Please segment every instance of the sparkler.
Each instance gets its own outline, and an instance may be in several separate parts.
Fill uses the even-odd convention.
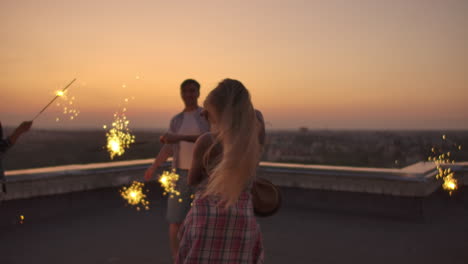
[[[125,114],[127,108],[123,108],[123,109],[120,113],[118,112],[114,113],[114,120],[112,124],[112,128],[106,133],[107,142],[106,146],[112,160],[116,155],[119,156],[123,155],[126,149],[130,147],[130,143],[131,144],[135,142],[135,136],[131,134],[130,130],[128,127],[130,121],[127,118]],[[106,124],[102,128],[107,129]],[[126,97],[125,101],[127,104],[128,100]]]
[[[55,97],[39,112],[33,119],[33,121],[43,112],[58,98],[64,95],[65,91],[76,81],[76,78],[75,78],[66,86],[61,90],[56,92]]]
[[[24,215],[20,215],[19,218],[19,223],[22,224],[23,224],[25,219]]]
[[[75,96],[70,96],[72,97],[67,96],[68,92],[68,91],[65,92],[61,91],[57,91],[56,94],[59,95],[60,99],[62,99],[63,103],[59,102],[56,104],[58,108],[59,107],[63,105],[63,115],[69,115],[67,116],[69,120],[73,120],[78,116],[80,112],[74,105]],[[60,117],[56,117],[56,122],[60,121]]]
[[[180,192],[176,190],[176,184],[179,178],[179,176],[174,169],[171,171],[164,171],[163,173],[158,180],[164,190],[163,196],[169,194],[170,199],[180,195]],[[177,201],[182,202],[182,198]]]
[[[136,181],[132,181],[134,182],[128,187],[122,187],[120,190],[120,194],[127,202],[129,204],[136,207],[136,208],[139,212],[143,207],[145,210],[149,210],[149,203],[146,199],[146,195],[143,191],[144,185],[144,183]]]
[[[431,156],[427,157],[429,161],[433,161],[435,163],[437,172],[436,179],[442,179],[443,181],[442,188],[447,191],[448,191],[450,196],[458,187],[458,181],[454,177],[455,173],[449,168],[445,169],[441,166],[444,164],[450,164],[450,163],[454,164],[456,162],[452,158],[452,153],[449,151],[445,152],[441,149],[438,149],[432,146],[431,152]],[[441,136],[443,141],[447,141],[447,137],[445,134]],[[458,152],[461,150],[461,145],[458,145]],[[455,143],[454,146],[457,146]]]

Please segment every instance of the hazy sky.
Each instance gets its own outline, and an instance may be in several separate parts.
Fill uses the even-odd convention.
[[[62,109],[54,105],[35,122],[35,126],[58,129],[84,127],[98,129],[111,122],[113,114],[125,98],[135,97],[127,107],[132,128],[163,128],[168,126],[169,118],[182,109],[178,86],[186,78],[196,78],[202,85],[200,104],[209,91],[222,79],[228,77],[241,80],[251,92],[255,106],[263,112],[271,129],[307,127],[311,128],[380,129],[468,129],[468,0],[387,0],[259,1],[164,1],[28,0],[0,0],[0,119],[4,125],[14,125],[31,118],[53,97],[53,93],[76,77],[77,81],[69,90],[81,114],[74,121],[64,120]]]

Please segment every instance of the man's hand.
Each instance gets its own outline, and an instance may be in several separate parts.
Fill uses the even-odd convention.
[[[146,171],[144,177],[145,181],[150,181],[152,178],[155,170],[156,169],[152,167],[154,166],[150,166]]]
[[[160,136],[160,142],[164,144],[173,144],[178,143],[181,139],[182,138],[178,135],[177,134],[165,133],[164,135]]]

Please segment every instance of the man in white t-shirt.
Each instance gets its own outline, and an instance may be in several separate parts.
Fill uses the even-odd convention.
[[[145,174],[145,180],[149,181],[158,167],[166,161],[169,156],[173,156],[172,167],[179,175],[179,179],[176,185],[176,189],[180,192],[180,196],[173,198],[168,198],[168,205],[166,217],[169,223],[169,235],[171,251],[174,260],[177,253],[179,243],[177,236],[180,226],[189,210],[190,210],[191,198],[194,190],[187,185],[187,176],[189,168],[191,167],[194,143],[199,136],[209,131],[209,124],[205,118],[201,115],[202,108],[198,106],[198,100],[200,93],[200,86],[198,82],[192,79],[187,79],[180,86],[182,99],[184,103],[184,110],[171,119],[169,131],[159,138],[164,145],[156,157],[153,163],[147,170]],[[180,203],[178,199],[182,199]]]

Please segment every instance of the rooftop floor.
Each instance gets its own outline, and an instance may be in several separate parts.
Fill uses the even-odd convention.
[[[392,201],[395,206],[406,201],[413,204],[404,213],[382,214],[385,210],[354,211],[355,204],[367,201],[367,207],[385,207],[389,204],[387,199],[377,195],[364,199],[356,194],[341,192],[321,192],[283,187],[284,205],[277,215],[259,220],[264,236],[266,264],[319,263],[413,263],[452,263],[468,263],[468,191],[466,187],[449,197],[447,193],[439,191],[426,198],[414,201],[406,200]],[[100,263],[171,263],[167,235],[167,224],[164,218],[166,205],[164,198],[154,195],[161,192],[155,184],[149,184],[151,210],[138,212],[125,204],[118,194],[118,187],[28,199],[4,201],[0,204],[0,264],[46,263],[50,264],[57,263]],[[25,215],[25,223],[19,224],[19,215]]]

